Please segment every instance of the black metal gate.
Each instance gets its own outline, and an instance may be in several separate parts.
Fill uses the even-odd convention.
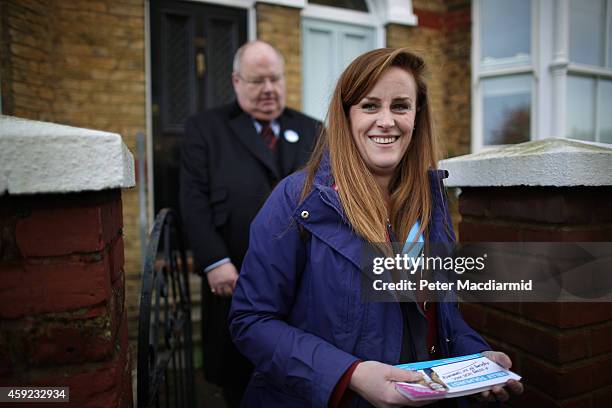
[[[179,220],[173,209],[163,209],[158,214],[150,235],[143,270],[138,336],[137,389],[138,407],[195,407],[194,369],[191,319],[191,306],[188,281],[188,269]]]

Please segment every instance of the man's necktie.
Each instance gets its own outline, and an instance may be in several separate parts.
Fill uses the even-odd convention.
[[[269,122],[259,122],[262,124],[262,128],[260,134],[264,142],[268,148],[272,151],[274,151],[277,140],[277,138],[274,133],[271,127],[270,126]]]

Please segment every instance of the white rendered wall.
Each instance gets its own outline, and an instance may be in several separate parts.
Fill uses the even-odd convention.
[[[502,147],[440,161],[439,167],[449,171],[449,177],[444,184],[449,187],[478,187],[501,186],[554,186],[558,187],[577,186],[597,186],[612,185],[612,145],[568,139],[553,138]]]

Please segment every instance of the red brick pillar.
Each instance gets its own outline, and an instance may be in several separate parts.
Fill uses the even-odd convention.
[[[134,186],[133,159],[123,144],[119,135],[2,117],[0,121],[0,175],[0,200],[0,386],[38,386],[69,387],[71,405],[92,407],[132,407],[131,371],[128,345],[126,311],[124,307],[124,288],[121,187]]]
[[[612,241],[612,147],[555,139],[550,139],[452,159],[442,162],[451,174],[449,181],[450,186],[461,187],[459,237],[461,242],[500,242],[523,241],[567,242]],[[526,390],[523,396],[514,400],[511,405],[523,407],[595,407],[612,406],[612,303],[505,303],[463,304],[461,308],[467,321],[487,338],[493,348],[508,353],[514,362],[514,369],[524,377]]]

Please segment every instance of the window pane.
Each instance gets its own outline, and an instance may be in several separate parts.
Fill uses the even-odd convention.
[[[368,8],[365,0],[309,0],[308,3],[328,6],[342,8],[359,11],[368,12]]]
[[[531,75],[519,75],[499,78],[486,79],[482,80],[483,98],[483,127],[484,145],[490,145],[520,143],[530,140],[531,100],[532,79]]]
[[[483,64],[493,64],[503,62],[520,62],[525,63],[530,61],[531,29],[531,0],[482,0],[481,15],[481,56]]]
[[[595,80],[592,78],[576,76],[568,76],[567,83],[567,137],[571,138],[594,141],[595,139],[594,116],[595,84]]]
[[[612,143],[612,81],[602,81],[599,82],[599,95],[600,99],[598,108],[600,109],[598,114],[600,134],[599,141],[606,143]]]
[[[605,0],[570,0],[570,61],[591,65],[604,66],[604,42],[606,13]]]

